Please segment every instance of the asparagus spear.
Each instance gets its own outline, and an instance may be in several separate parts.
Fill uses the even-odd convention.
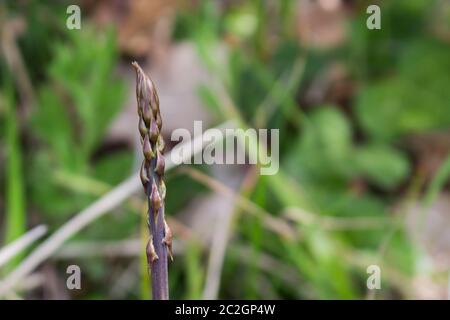
[[[165,144],[161,133],[162,121],[159,108],[159,99],[154,84],[151,80],[143,71],[136,61],[132,63],[136,73],[136,89],[137,107],[139,118],[139,129],[144,157],[141,167],[140,174],[141,180],[147,196],[149,209],[147,219],[149,228],[150,236],[146,249],[147,259],[152,281],[152,291],[153,299],[160,300],[165,300],[169,298],[168,287],[168,254],[172,260],[172,234],[165,220],[164,213],[164,202],[166,194],[166,189],[163,178],[164,174],[165,162],[163,154]]]

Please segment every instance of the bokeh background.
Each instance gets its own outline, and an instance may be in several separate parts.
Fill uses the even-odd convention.
[[[1,297],[12,299],[149,299],[150,293],[144,250],[147,237],[144,193],[140,187],[119,189],[129,195],[78,230],[63,229],[65,224],[137,172],[141,157],[135,100],[135,75],[130,63],[136,59],[153,79],[159,92],[168,153],[173,146],[169,136],[175,128],[193,129],[193,120],[202,120],[205,129],[231,119],[252,128],[280,128],[280,173],[262,177],[255,165],[182,165],[167,172],[166,213],[174,235],[175,257],[169,268],[170,296],[179,299],[225,298],[258,299],[447,299],[450,291],[450,190],[450,1],[412,0],[379,1],[335,0],[239,0],[205,1],[145,0],[58,1],[8,0],[0,1],[0,285],[15,282]],[[44,225],[26,248],[7,255],[8,246],[38,225]],[[74,264],[82,268],[81,290],[66,289],[67,267]],[[381,6],[381,30],[368,30],[366,8],[372,3]],[[73,3],[81,8],[81,30],[68,30],[66,8]],[[368,290],[366,284],[369,265],[379,265],[381,272],[381,290]],[[46,240],[56,245],[47,251],[41,249]],[[53,242],[55,233],[64,235],[68,240]]]

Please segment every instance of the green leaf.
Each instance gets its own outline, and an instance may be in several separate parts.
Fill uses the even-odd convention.
[[[111,185],[115,185],[119,183],[128,176],[132,173],[130,169],[132,168],[134,156],[132,152],[126,151],[121,151],[108,154],[108,156],[103,157],[97,161],[94,165],[93,172],[93,177],[100,181],[107,183]]]
[[[409,163],[406,157],[400,152],[390,147],[383,145],[368,145],[356,149],[354,154],[356,167],[356,170],[381,187],[388,188],[394,187],[403,181],[408,175],[410,171]]]
[[[448,71],[450,67],[449,57],[450,51],[448,47],[431,42],[420,42],[411,45],[409,50],[402,57],[398,76],[368,86],[359,93],[356,100],[356,114],[361,125],[371,138],[380,141],[389,141],[411,133],[423,132],[432,129],[440,129],[450,127],[450,109],[447,104],[450,99],[450,75]]]
[[[350,173],[350,156],[352,149],[352,143],[351,138],[352,134],[349,122],[338,109],[330,106],[326,106],[318,109],[310,117],[310,121],[306,122],[297,148],[293,148],[293,153],[288,157],[287,166],[305,183],[333,183],[343,181]]]

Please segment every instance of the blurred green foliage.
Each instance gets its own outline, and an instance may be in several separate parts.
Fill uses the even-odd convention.
[[[77,196],[55,184],[54,179],[43,179],[39,177],[53,177],[56,169],[76,175],[91,176],[100,181],[112,184],[118,183],[129,173],[133,158],[131,152],[121,152],[111,153],[104,156],[95,154],[108,126],[114,118],[122,105],[125,91],[124,84],[112,75],[117,59],[113,33],[109,32],[100,39],[93,31],[85,30],[81,33],[69,33],[71,44],[54,43],[54,58],[48,69],[48,82],[40,87],[38,93],[38,106],[31,119],[32,129],[41,146],[33,153],[32,170],[36,175],[30,180],[33,198],[40,209],[49,214],[58,214],[59,219],[65,219],[74,209],[86,206],[91,197]],[[95,162],[90,161],[95,158]]]
[[[27,117],[27,122],[19,127],[19,138],[13,139],[21,142],[20,153],[15,152],[8,157],[12,167],[14,159],[24,158],[23,172],[26,195],[20,202],[15,201],[9,207],[5,231],[10,239],[13,232],[23,234],[28,225],[34,225],[36,220],[31,212],[38,213],[38,222],[47,224],[51,230],[59,228],[70,216],[87,206],[108,188],[120,182],[132,173],[134,155],[131,149],[120,147],[109,150],[104,139],[107,130],[123,106],[125,99],[125,84],[116,73],[118,55],[115,31],[111,28],[100,33],[87,23],[83,27],[83,32],[70,32],[65,27],[65,3],[44,4],[39,1],[28,1],[27,4],[16,2],[8,2],[6,7],[11,17],[20,16],[26,19],[27,32],[18,39],[18,45],[36,94],[36,102],[27,107],[16,103],[11,106],[19,116],[21,108],[27,108],[32,111]],[[134,233],[140,221],[139,215],[127,209],[122,209],[128,214],[110,215],[102,219],[102,224],[94,224],[81,234],[74,236],[79,240],[90,240],[124,239]],[[93,283],[105,283],[105,267],[107,261],[95,259],[82,265]],[[0,71],[3,76],[0,83],[0,93],[6,95],[6,83],[16,81],[8,71],[8,65],[0,58]],[[14,204],[25,206],[25,199],[28,214],[19,227],[15,222],[21,218],[19,207],[14,210]],[[22,179],[10,167],[11,182],[19,186]],[[91,180],[92,190],[80,191],[87,186],[83,180]],[[87,296],[102,295],[103,289],[99,288]],[[11,184],[6,188],[11,193],[19,190]],[[5,120],[13,126],[14,122],[9,114]],[[20,200],[20,194],[16,192],[15,200]],[[13,97],[21,92],[12,92]]]
[[[208,84],[199,86],[197,92],[207,110],[218,122],[237,117],[244,126],[280,130],[280,172],[274,176],[261,176],[242,195],[275,217],[287,219],[287,213],[293,206],[318,218],[312,222],[302,217],[288,221],[300,237],[291,239],[266,229],[260,217],[245,214],[236,208],[236,219],[223,267],[219,298],[304,298],[345,299],[366,297],[366,266],[379,263],[383,271],[383,291],[380,298],[409,297],[409,284],[418,271],[419,251],[398,224],[393,210],[415,186],[415,158],[405,144],[410,135],[450,129],[450,44],[432,32],[435,23],[450,24],[448,20],[433,19],[437,1],[421,0],[399,0],[382,3],[382,30],[369,30],[365,27],[367,0],[351,3],[357,12],[347,18],[348,38],[336,47],[329,49],[310,48],[296,36],[296,0],[281,0],[268,6],[265,0],[229,2],[200,1],[195,7],[179,8],[173,34],[174,41],[189,41],[194,44],[203,63],[222,85],[235,109],[231,108],[216,87]],[[125,85],[114,72],[119,59],[114,29],[98,32],[85,23],[82,32],[65,31],[63,5],[30,1],[25,9],[20,2],[7,2],[12,14],[22,13],[28,24],[28,32],[19,39],[19,45],[37,97],[28,122],[16,128],[10,110],[0,109],[1,142],[14,150],[9,161],[23,158],[26,170],[22,178],[19,170],[10,170],[11,179],[0,173],[0,179],[8,181],[8,191],[16,191],[13,202],[16,207],[6,209],[18,223],[8,227],[10,233],[21,234],[24,228],[21,183],[26,187],[28,208],[54,230],[101,194],[131,174],[135,156],[129,148],[109,149],[104,140],[108,128],[124,104]],[[186,242],[183,253],[170,267],[170,295],[175,298],[201,298],[206,277],[206,251],[196,242]],[[139,214],[124,206],[125,214],[107,216],[76,236],[74,240],[126,239],[136,233],[144,234]],[[350,101],[341,102],[326,98],[318,103],[310,103],[305,97],[308,89],[321,74],[336,63],[348,70],[352,93]],[[82,261],[89,287],[79,298],[97,298],[105,296],[114,277],[105,272],[111,264],[123,265],[121,260],[91,258]],[[167,213],[178,213],[195,195],[207,189],[187,176],[170,171],[167,178]],[[368,228],[325,228],[321,218],[357,220],[361,218],[389,219],[390,224]],[[427,195],[429,203],[444,186],[449,172],[448,159],[430,186]],[[0,61],[0,92],[13,105],[14,95],[8,96],[7,83],[13,83],[5,62]],[[298,278],[288,280],[276,270],[262,267],[268,260],[285,267]],[[126,297],[147,297],[148,283],[143,280]],[[141,259],[142,279],[146,277],[145,260]],[[9,125],[8,135],[3,128],[7,121]]]
[[[181,15],[174,35],[191,38],[197,45],[198,52],[210,70],[221,78],[243,119],[250,125],[281,129],[281,171],[278,177],[260,178],[257,189],[251,198],[265,208],[278,213],[283,207],[299,205],[318,214],[340,217],[377,217],[390,215],[390,207],[396,199],[394,195],[407,183],[412,173],[412,160],[400,140],[409,134],[449,128],[450,110],[448,103],[449,69],[448,60],[450,46],[430,34],[429,27],[431,22],[429,1],[414,1],[396,1],[382,6],[382,31],[372,31],[365,28],[366,14],[357,15],[350,23],[350,38],[337,49],[326,51],[304,47],[295,40],[292,33],[280,33],[270,46],[260,39],[268,39],[270,31],[266,29],[269,17],[273,28],[282,27],[285,18],[281,14],[289,1],[284,1],[274,9],[280,9],[280,15],[270,15],[262,1],[250,1],[240,6],[231,6],[221,17],[210,2],[204,2],[200,10]],[[328,298],[361,298],[363,287],[354,287],[355,280],[366,272],[346,261],[346,254],[354,250],[373,254],[371,261],[397,268],[408,277],[415,273],[415,250],[405,235],[394,226],[389,230],[366,230],[322,231],[320,226],[308,227],[300,224],[299,228],[305,239],[304,244],[287,243],[263,231],[265,240],[255,247],[256,252],[269,252],[286,263],[294,263],[313,288],[313,297]],[[298,109],[298,98],[316,75],[334,62],[344,63],[352,73],[352,79],[359,87],[351,109],[355,117],[349,117],[348,112],[343,106],[328,104]],[[221,104],[219,96],[212,88],[200,87],[200,93],[204,103],[215,114],[224,119],[230,116]],[[251,235],[260,230],[254,219],[241,217],[245,221],[237,230],[241,237],[255,246],[256,241]],[[216,51],[222,37],[233,39],[225,66],[209,53]],[[291,76],[292,83],[301,83],[290,90],[285,76],[293,73],[291,67],[303,59],[305,63],[300,79]],[[378,249],[385,240],[389,243],[386,258],[378,257]],[[360,181],[369,188],[362,191],[354,191],[351,186]],[[250,266],[244,277],[254,278],[260,271]],[[299,291],[286,297],[308,297]],[[273,105],[274,113],[267,112],[267,100]],[[258,121],[261,110],[265,111],[265,122]],[[300,194],[290,188],[291,182],[298,185]],[[185,34],[179,35],[178,30],[184,30]],[[235,265],[235,270],[243,265]]]
[[[424,40],[416,40],[409,45],[409,49],[401,56],[396,76],[381,82],[376,82],[362,90],[358,96],[357,107],[357,114],[361,124],[371,138],[375,140],[389,141],[414,132],[418,133],[433,129],[446,128],[450,125],[450,114],[448,104],[450,100],[450,93],[448,89],[450,85],[450,63],[448,58],[450,54],[450,47],[432,39]]]

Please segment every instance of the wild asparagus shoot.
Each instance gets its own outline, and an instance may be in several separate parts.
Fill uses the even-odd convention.
[[[161,131],[162,125],[162,121],[159,108],[159,99],[154,84],[151,80],[143,71],[137,62],[133,62],[132,64],[136,72],[136,89],[137,107],[139,118],[138,128],[141,137],[141,141],[144,158],[141,166],[140,177],[148,199],[148,216],[147,218],[150,236],[146,249],[147,259],[152,281],[152,291],[153,299],[158,300],[165,300],[169,298],[168,287],[168,254],[172,260],[172,234],[165,220],[164,211],[164,202],[166,194],[166,188],[163,180],[164,176],[165,162],[163,154],[165,146]]]

